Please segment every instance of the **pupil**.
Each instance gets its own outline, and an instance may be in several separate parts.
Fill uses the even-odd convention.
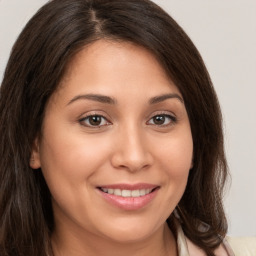
[[[165,117],[163,116],[157,116],[153,118],[155,119],[154,120],[155,124],[159,125],[164,124],[165,120]]]
[[[94,116],[90,117],[89,121],[91,125],[96,126],[96,125],[100,125],[101,121],[101,117],[99,116]]]

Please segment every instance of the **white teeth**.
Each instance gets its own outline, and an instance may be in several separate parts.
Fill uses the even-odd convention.
[[[114,194],[114,189],[108,189],[108,192],[106,193],[113,194]]]
[[[141,196],[144,196],[146,194],[146,190],[144,189],[142,189],[139,191]]]
[[[114,191],[114,195],[119,196],[123,195],[122,194],[122,191],[119,189],[115,189]]]
[[[131,197],[131,192],[133,191],[129,190],[122,190],[122,197]]]
[[[139,197],[140,195],[140,191],[138,190],[132,190],[131,193],[132,197]]]
[[[132,190],[127,190],[115,189],[101,188],[102,191],[109,194],[113,194],[117,196],[128,197],[137,197],[144,196],[150,193],[154,189],[148,189]]]

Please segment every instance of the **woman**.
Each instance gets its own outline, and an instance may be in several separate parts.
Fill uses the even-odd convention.
[[[210,79],[201,57],[192,42],[172,18],[152,2],[141,0],[116,0],[112,1],[98,0],[53,0],[40,9],[24,29],[13,48],[6,70],[0,92],[0,182],[1,186],[0,203],[0,243],[1,255],[173,255],[233,255],[224,238],[228,229],[222,203],[222,191],[227,175],[227,168],[223,147],[223,137],[219,104]]]

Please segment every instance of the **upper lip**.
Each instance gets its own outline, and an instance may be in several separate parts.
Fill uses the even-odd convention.
[[[126,190],[132,190],[149,189],[154,189],[160,186],[158,186],[158,185],[146,183],[139,183],[133,184],[122,183],[118,184],[109,184],[98,186],[96,187],[101,188],[115,189]]]

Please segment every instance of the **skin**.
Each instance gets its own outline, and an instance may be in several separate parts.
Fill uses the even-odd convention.
[[[55,255],[70,255],[74,256],[87,255],[172,255],[177,255],[176,240],[165,222],[183,195],[192,163],[193,144],[189,120],[180,92],[151,53],[143,48],[130,43],[99,40],[80,51],[73,59],[58,89],[51,97],[46,108],[41,136],[35,140],[32,156],[33,160],[30,164],[32,168],[41,168],[51,193],[55,224],[52,240]],[[124,210],[109,203],[101,195],[97,187],[102,185],[125,183],[131,184],[142,183],[156,184],[159,188],[155,197],[149,204],[137,210]],[[99,97],[90,97],[80,96],[91,94],[111,97],[112,103],[99,101]],[[99,115],[99,123],[93,123],[92,115]],[[158,98],[163,95],[169,96]]]

